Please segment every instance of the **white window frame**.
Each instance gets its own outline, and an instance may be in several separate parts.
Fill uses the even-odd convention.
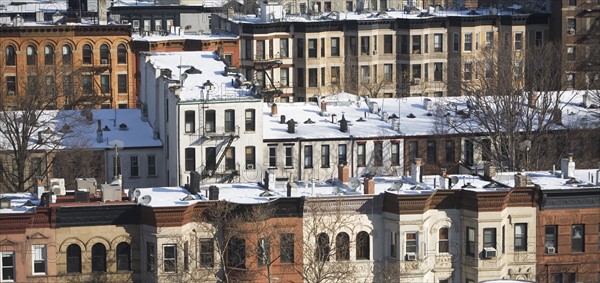
[[[404,250],[406,254],[410,253],[414,253],[417,255],[419,251],[419,235],[418,231],[408,231],[404,233]],[[415,241],[415,251],[408,251],[408,235],[410,234],[414,234],[415,236],[414,243]],[[412,241],[414,240],[409,240]]]
[[[43,275],[47,274],[47,249],[46,245],[40,244],[35,244],[33,245],[32,246],[32,274],[35,275]],[[44,271],[42,272],[36,272],[35,267],[36,262],[40,263],[40,262],[44,264]]]
[[[16,273],[15,262],[15,252],[11,251],[9,252],[0,252],[0,282],[15,282]],[[12,266],[12,275],[13,279],[11,280],[1,280],[4,276],[3,271],[4,273],[5,266],[1,265],[3,264],[3,260],[1,260],[5,257],[12,257]]]
[[[164,244],[163,247],[162,255],[163,267],[163,272],[168,273],[177,273],[178,269],[178,261],[177,256],[178,258],[177,251],[177,245],[175,244]],[[165,264],[167,260],[173,260],[174,262],[174,266],[175,270],[173,271],[167,271],[165,267],[167,265]],[[174,250],[174,257],[172,258],[166,258],[165,255],[165,250],[168,248],[173,248]]]

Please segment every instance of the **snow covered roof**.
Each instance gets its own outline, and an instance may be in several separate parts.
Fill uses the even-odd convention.
[[[170,72],[171,79],[182,81],[180,89],[176,92],[181,102],[186,102],[210,100],[225,100],[258,99],[254,95],[253,87],[249,84],[240,84],[245,81],[242,75],[225,72],[226,64],[220,60],[214,52],[204,51],[195,51],[193,52],[167,52],[145,53],[146,59],[154,68],[163,70],[168,69]],[[241,83],[235,83],[237,79]]]
[[[161,3],[157,3],[153,0],[147,1],[149,0],[116,0],[113,5],[115,7],[140,6],[185,6],[197,6],[210,8],[214,8],[221,7],[232,1],[238,2],[239,4],[243,4],[243,1],[239,0],[209,0],[191,1],[181,0],[175,5],[165,5]]]
[[[67,1],[61,0],[0,0],[0,14],[16,14],[35,13],[36,11],[45,12],[66,11],[67,7]]]
[[[0,200],[5,198],[10,200],[10,208],[0,208],[0,214],[21,213],[34,212],[36,207],[40,202],[34,198],[34,196],[30,193],[7,193],[3,194],[0,194]]]
[[[235,40],[239,37],[234,35],[228,34],[203,34],[199,35],[183,34],[179,35],[171,33],[167,35],[152,35],[144,36],[137,34],[133,34],[132,37],[133,41],[149,42],[153,42],[175,40],[207,40],[205,41],[212,40]]]

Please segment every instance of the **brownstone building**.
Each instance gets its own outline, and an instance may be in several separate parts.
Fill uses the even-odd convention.
[[[27,25],[0,26],[0,48],[2,52],[0,63],[0,90],[3,106],[8,107],[17,107],[15,98],[31,93],[39,92],[38,89],[56,89],[59,95],[65,95],[64,104],[60,101],[56,108],[71,108],[70,102],[82,97],[90,103],[99,103],[102,108],[133,108],[136,104],[133,63],[135,59],[131,46],[131,27],[124,25]]]

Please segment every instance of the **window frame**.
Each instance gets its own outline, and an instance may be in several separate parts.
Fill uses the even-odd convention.
[[[303,149],[303,153],[304,157],[303,159],[304,163],[304,168],[313,168],[313,146],[311,145],[305,145]]]
[[[558,226],[556,225],[547,225],[545,226],[544,227],[544,253],[548,254],[547,249],[547,248],[552,247],[555,249],[555,253],[558,253]],[[550,233],[548,233],[550,228]]]
[[[69,273],[82,273],[82,264],[81,247],[77,244],[71,244],[67,247],[66,252],[67,261],[66,268],[66,272]]]
[[[199,244],[200,248],[199,249],[200,257],[199,266],[202,267],[214,267],[214,240],[211,238],[200,238],[199,240]]]
[[[245,131],[248,132],[252,132],[256,131],[256,113],[255,109],[246,109],[245,112]]]
[[[178,263],[177,253],[178,253],[176,244],[163,244],[163,255],[162,253],[163,271],[165,273],[177,273],[178,265],[177,267]],[[171,255],[173,256],[167,257],[167,256],[167,249],[172,249],[172,252],[168,252],[173,254]],[[170,264],[171,266],[168,265]]]
[[[293,263],[294,261],[294,234],[292,233],[283,233],[281,234],[280,235],[280,263]]]
[[[370,234],[365,231],[359,231],[361,232],[357,233],[356,240],[356,260],[370,260]]]
[[[44,244],[33,244],[32,247],[32,275],[43,275],[47,274],[47,246]],[[41,267],[43,267],[43,271],[37,271],[36,268],[36,264],[40,264],[41,262]],[[37,257],[41,255],[41,259]]]
[[[514,227],[514,245],[513,247],[514,251],[527,251],[527,239],[528,235],[527,230],[527,223],[516,223]],[[518,233],[519,228],[521,231],[522,229],[521,233]]]
[[[360,167],[365,167],[366,165],[366,148],[365,144],[357,144],[357,166]]]
[[[106,272],[107,270],[107,263],[106,259],[107,255],[107,250],[105,245],[101,243],[96,243],[92,246],[91,253],[91,271],[94,272]]]
[[[125,242],[120,242],[116,247],[115,255],[116,261],[116,270],[119,271],[130,271],[132,270],[131,265],[131,246],[129,243]],[[120,265],[125,265],[124,268]]]
[[[345,232],[339,232],[336,236],[335,243],[335,247],[336,261],[349,261],[350,259],[350,239],[349,235]]]
[[[476,246],[476,239],[475,228],[468,226],[467,225],[466,230],[465,241],[466,239],[465,254],[468,256],[474,257],[476,254],[477,247]]]
[[[490,248],[497,249],[497,245],[496,228],[484,228],[483,231],[483,247],[486,248]]]
[[[438,253],[449,253],[449,228],[447,227],[441,227],[438,232]]]
[[[16,282],[16,263],[15,252],[13,251],[4,251],[0,252],[0,281],[3,282]],[[8,270],[12,270],[12,281],[11,279],[3,280],[2,277],[4,277],[4,270]],[[3,265],[4,259],[5,258],[10,258],[8,257],[12,258],[12,265],[7,267]]]
[[[140,177],[139,170],[139,157],[136,155],[131,155],[130,158],[130,177]]]
[[[583,224],[573,224],[571,227],[571,252],[574,253],[584,253],[585,251],[585,225]],[[576,232],[580,232],[579,238],[576,238]]]
[[[330,166],[330,145],[326,144],[328,145],[321,145],[321,168],[329,168]]]

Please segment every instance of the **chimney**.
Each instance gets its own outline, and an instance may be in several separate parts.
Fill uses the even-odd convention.
[[[331,120],[333,124],[337,123],[337,116],[336,114],[332,114],[331,116]]]
[[[275,188],[275,179],[276,181],[275,170],[273,169],[267,169],[269,170],[265,171],[264,184],[266,190],[274,190]]]
[[[347,165],[345,164],[340,164],[342,165],[338,165],[338,179],[343,183],[348,183],[349,179],[349,169]]]
[[[280,118],[280,124],[286,124],[286,117],[285,115],[281,115]]]
[[[229,20],[233,20],[234,16],[234,9],[231,7],[230,6],[227,10],[227,19]]]
[[[411,177],[413,181],[415,184],[419,182],[421,182],[421,173],[420,171],[422,164],[421,158],[415,158],[414,162],[411,166]]]
[[[484,166],[484,177],[487,178],[492,179],[496,177],[496,169],[495,165],[491,162],[486,162]]]
[[[188,187],[188,191],[192,194],[196,195],[199,191],[200,179],[200,174],[196,171],[192,171],[190,174],[190,186]]]
[[[555,108],[552,112],[552,122],[556,124],[557,125],[562,125],[562,110],[557,108]]]
[[[216,186],[210,186],[209,189],[209,200],[218,200],[219,198],[219,188]]]
[[[321,101],[320,106],[322,112],[327,112],[327,105],[325,101]]]
[[[536,108],[537,106],[538,95],[536,93],[532,92],[530,92],[528,96],[528,107],[532,108]]]
[[[96,139],[98,143],[102,143],[103,141],[103,133],[101,125],[101,121],[99,118],[97,121],[98,128],[97,129],[97,135]]]
[[[288,128],[287,132],[291,134],[295,133],[295,121],[292,119],[290,119],[287,123]]]
[[[348,123],[346,119],[345,118],[344,114],[343,114],[341,119],[340,122],[340,131],[346,133],[348,132]]]
[[[277,115],[278,113],[278,107],[276,103],[273,103],[271,106],[271,116],[273,117]]]
[[[447,169],[445,168],[441,168],[440,173],[440,174],[437,178],[440,189],[446,189],[446,183],[447,173]]]
[[[514,187],[526,187],[527,185],[527,177],[524,175],[520,173],[516,173],[514,176],[514,183],[515,183]]]
[[[375,194],[375,182],[373,178],[369,176],[364,178],[364,194],[367,195],[371,195]]]
[[[567,158],[563,158],[561,161],[561,170],[562,178],[567,179],[576,177],[574,176],[575,168],[575,163],[573,160],[573,154],[569,153]]]

